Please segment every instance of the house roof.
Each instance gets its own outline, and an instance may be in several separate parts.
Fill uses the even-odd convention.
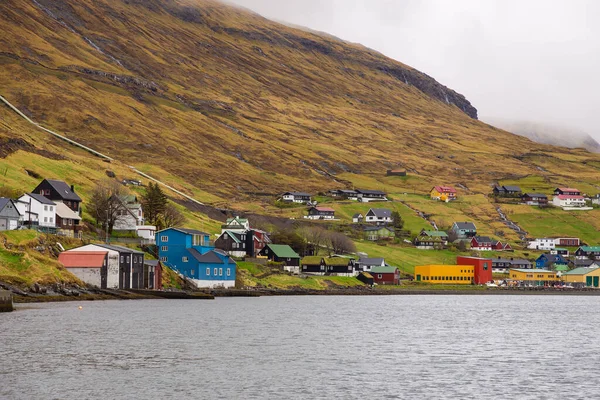
[[[484,243],[482,242],[491,243],[492,241],[492,239],[486,236],[475,236],[474,239],[479,243]]]
[[[509,259],[503,258],[497,257],[499,258],[494,258],[493,257],[492,262],[498,262],[514,264],[525,265],[523,264],[532,265],[532,262],[528,260],[522,259]]]
[[[142,255],[145,253],[140,251],[126,247],[122,246],[105,244],[94,244],[97,246],[101,247],[121,253],[121,252],[125,253],[142,254]]]
[[[526,193],[522,196],[532,197],[547,198],[547,195],[543,194],[535,193]]]
[[[58,180],[46,179],[46,180],[58,193],[62,199],[72,201],[76,201],[81,202],[82,200],[78,195],[71,190],[70,186],[63,181]]]
[[[223,252],[215,250],[211,250],[203,254],[193,248],[188,248],[187,251],[191,254],[194,259],[200,263],[215,264],[226,264],[223,258],[219,257],[219,254],[226,257],[229,263],[234,263],[233,259]]]
[[[564,273],[563,275],[586,275],[590,273],[599,269],[600,269],[600,267],[595,267],[591,268],[587,267],[580,267]]]
[[[144,264],[150,266],[157,266],[159,264],[159,260],[154,260],[144,259]]]
[[[226,230],[219,236],[223,236],[225,234],[229,235],[236,243],[241,243],[241,241],[238,237],[236,233],[228,230]]]
[[[43,204],[51,205],[55,205],[55,203],[42,195],[34,193],[28,193],[26,194],[40,203]]]
[[[555,189],[561,191],[566,192],[581,192],[578,189],[574,188],[568,188],[563,187]]]
[[[0,199],[0,212],[9,202],[13,202],[13,205],[18,214],[20,215],[20,213],[19,213],[15,203],[12,199],[3,197],[1,198]]]
[[[383,267],[379,266],[377,267],[373,267],[370,272],[372,273],[370,274],[383,273],[395,273],[397,269],[396,267],[389,266],[385,266]]]
[[[300,258],[300,256],[288,245],[268,244],[267,247],[269,247],[277,257],[282,258]]]
[[[314,207],[317,211],[324,212],[334,212],[336,211],[332,208],[328,207]]]
[[[208,233],[197,230],[184,228],[174,227],[169,227],[171,228],[166,228],[157,232],[157,233],[161,233],[170,230],[176,230],[187,234],[194,235],[211,235]]]
[[[521,190],[522,189],[518,186],[501,186],[507,191],[515,191],[520,192]]]
[[[437,192],[442,193],[455,193],[457,192],[456,189],[450,186],[435,186],[434,188]]]
[[[584,200],[585,199],[583,196],[579,195],[558,195],[554,197],[556,197],[561,200],[572,199]]]
[[[236,216],[236,217],[227,219],[226,222],[227,225],[230,225],[234,223],[239,223],[240,225],[244,225],[248,223],[248,219],[246,218],[241,218]]]
[[[544,256],[547,258],[547,263],[551,264],[556,263],[562,263],[564,262],[560,260],[564,260],[564,259],[561,255],[547,254],[542,254],[538,259]]]
[[[371,208],[368,213],[372,212],[377,218],[390,218],[392,213],[390,209],[384,208]]]
[[[579,248],[585,252],[600,252],[600,246],[580,246]]]
[[[307,193],[303,192],[286,192],[282,195],[288,195],[299,196],[303,196],[310,197],[311,195]]]
[[[458,229],[465,230],[476,230],[476,227],[474,223],[470,222],[455,222],[454,224],[456,225]]]
[[[595,260],[585,259],[576,259],[573,261],[573,265],[576,267],[588,267],[596,262],[593,261]]]
[[[318,256],[306,256],[302,258],[301,263],[301,264],[306,265],[320,265],[321,263],[322,257]]]
[[[81,217],[78,215],[67,206],[63,203],[59,202],[60,203],[56,203],[56,215],[63,219],[66,219],[81,220]]]
[[[65,268],[100,268],[103,266],[107,253],[108,252],[96,251],[66,251],[59,254],[58,260]]]
[[[350,263],[348,258],[338,257],[330,257],[328,258],[324,258],[325,264],[329,266],[346,266]]]
[[[384,258],[360,258],[358,262],[362,265],[381,265],[383,262],[384,264]]]
[[[442,231],[427,231],[423,230],[421,234],[426,235],[432,237],[447,237],[448,235],[446,232]]]
[[[386,193],[382,191],[376,190],[372,190],[356,189],[355,192],[358,193],[363,194],[386,195]]]
[[[368,272],[363,272],[365,271],[361,272],[360,271],[360,275],[362,275],[366,277],[366,278],[373,279],[373,276]]]
[[[520,269],[516,268],[514,269],[510,269],[512,270],[524,273],[554,273],[554,271],[552,271],[544,269]]]
[[[342,189],[337,191],[340,193],[345,194],[355,194],[358,192],[355,190]]]
[[[363,231],[367,232],[383,230],[387,230],[391,232],[395,232],[393,230],[388,227],[384,226],[365,226],[364,228],[363,226]]]
[[[354,219],[355,218],[359,218],[363,217],[361,213],[358,213],[354,214],[352,218]]]

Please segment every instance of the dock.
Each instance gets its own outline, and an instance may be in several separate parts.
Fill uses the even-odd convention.
[[[10,312],[14,310],[13,306],[13,302],[12,295],[10,291],[2,290],[0,290],[0,312]]]

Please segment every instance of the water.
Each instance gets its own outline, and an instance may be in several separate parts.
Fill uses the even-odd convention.
[[[0,399],[356,399],[462,399],[505,398],[521,399],[600,398],[598,371],[600,341],[596,329],[600,324],[599,297],[537,296],[383,296],[379,297],[308,297],[234,298],[200,301],[155,300],[90,302],[78,303],[63,303],[20,306],[20,311],[0,315]]]

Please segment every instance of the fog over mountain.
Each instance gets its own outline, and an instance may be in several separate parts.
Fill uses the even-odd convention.
[[[600,3],[592,0],[559,0],[551,2],[540,0],[521,1],[437,0],[412,1],[368,0],[229,0],[234,3],[248,8],[264,16],[329,33],[345,40],[363,44],[410,65],[434,77],[440,82],[463,93],[483,115],[510,120],[540,121],[553,126],[568,126],[587,133],[600,141],[600,130],[596,116],[600,103],[598,95],[600,85]]]

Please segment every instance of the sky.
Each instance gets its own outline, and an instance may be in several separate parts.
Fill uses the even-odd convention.
[[[228,0],[270,18],[329,33],[347,41],[360,43],[426,73],[445,85],[464,95],[478,109],[480,119],[503,119],[511,121],[528,121],[584,130],[600,142],[600,124],[596,115],[600,112],[600,1],[589,0],[298,0]]]

